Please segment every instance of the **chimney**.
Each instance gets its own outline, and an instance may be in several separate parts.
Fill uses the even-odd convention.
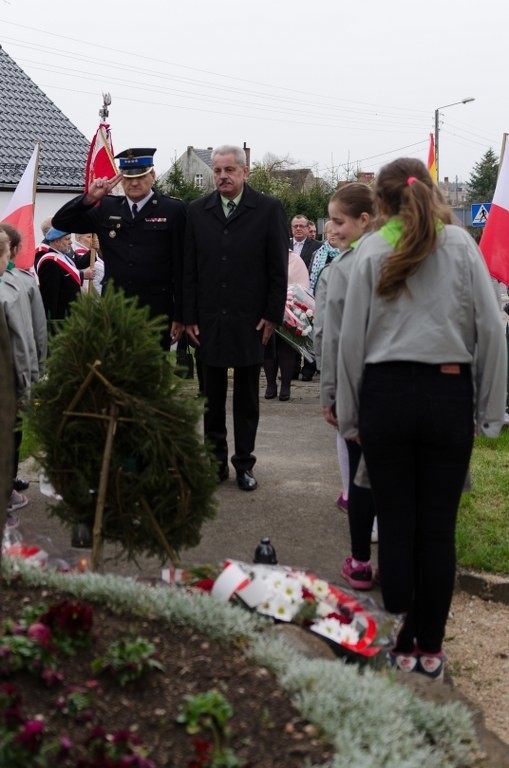
[[[248,168],[250,169],[250,147],[249,149],[246,145],[246,142],[244,142],[243,147],[244,150],[246,155],[246,163]]]

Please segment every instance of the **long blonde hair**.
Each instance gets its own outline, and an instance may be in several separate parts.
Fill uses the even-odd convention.
[[[382,215],[388,218],[397,216],[401,220],[403,230],[402,235],[394,250],[385,260],[382,266],[377,288],[377,294],[391,300],[398,297],[406,287],[407,279],[416,272],[421,264],[436,247],[437,231],[441,225],[453,223],[454,219],[452,210],[433,181],[426,167],[421,161],[411,158],[400,158],[384,166],[377,177],[375,192],[378,206]]]

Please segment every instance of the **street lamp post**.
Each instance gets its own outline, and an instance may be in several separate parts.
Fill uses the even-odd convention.
[[[459,101],[438,107],[435,111],[435,132],[434,136],[435,148],[435,162],[437,177],[437,184],[440,180],[439,169],[439,116],[440,110],[453,106],[461,104],[465,104],[476,100],[472,97],[467,97]]]

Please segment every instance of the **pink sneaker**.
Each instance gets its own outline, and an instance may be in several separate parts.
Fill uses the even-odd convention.
[[[336,500],[336,504],[338,508],[342,509],[344,512],[348,512],[348,499],[343,495],[345,494],[341,493]]]
[[[408,653],[392,650],[390,652],[390,664],[392,668],[404,672],[414,672],[418,671],[418,657],[416,652]]]
[[[10,499],[7,508],[7,513],[12,513],[19,509],[23,508],[29,503],[28,498],[24,495],[15,490],[14,489],[11,493]]]
[[[352,564],[353,557],[347,557],[340,572],[343,577],[349,584],[353,588],[359,590],[369,590],[373,588],[373,582],[372,569],[370,563],[359,564],[354,567]]]
[[[418,666],[417,671],[429,678],[433,680],[443,680],[446,658],[444,653],[428,654],[419,651],[418,660]]]

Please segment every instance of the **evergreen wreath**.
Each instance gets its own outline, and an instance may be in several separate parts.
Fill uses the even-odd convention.
[[[175,560],[179,550],[198,545],[202,523],[215,515],[214,491],[217,485],[217,467],[199,432],[204,403],[186,392],[186,383],[176,376],[167,352],[162,349],[160,340],[167,318],[150,318],[148,307],[138,307],[137,300],[107,286],[101,298],[93,294],[83,295],[73,303],[71,311],[51,340],[46,377],[36,386],[29,422],[41,445],[40,463],[62,501],[51,507],[50,513],[69,526],[79,522],[93,523],[99,505],[102,509],[102,519],[94,527],[94,537],[118,543],[131,560],[142,554]]]

